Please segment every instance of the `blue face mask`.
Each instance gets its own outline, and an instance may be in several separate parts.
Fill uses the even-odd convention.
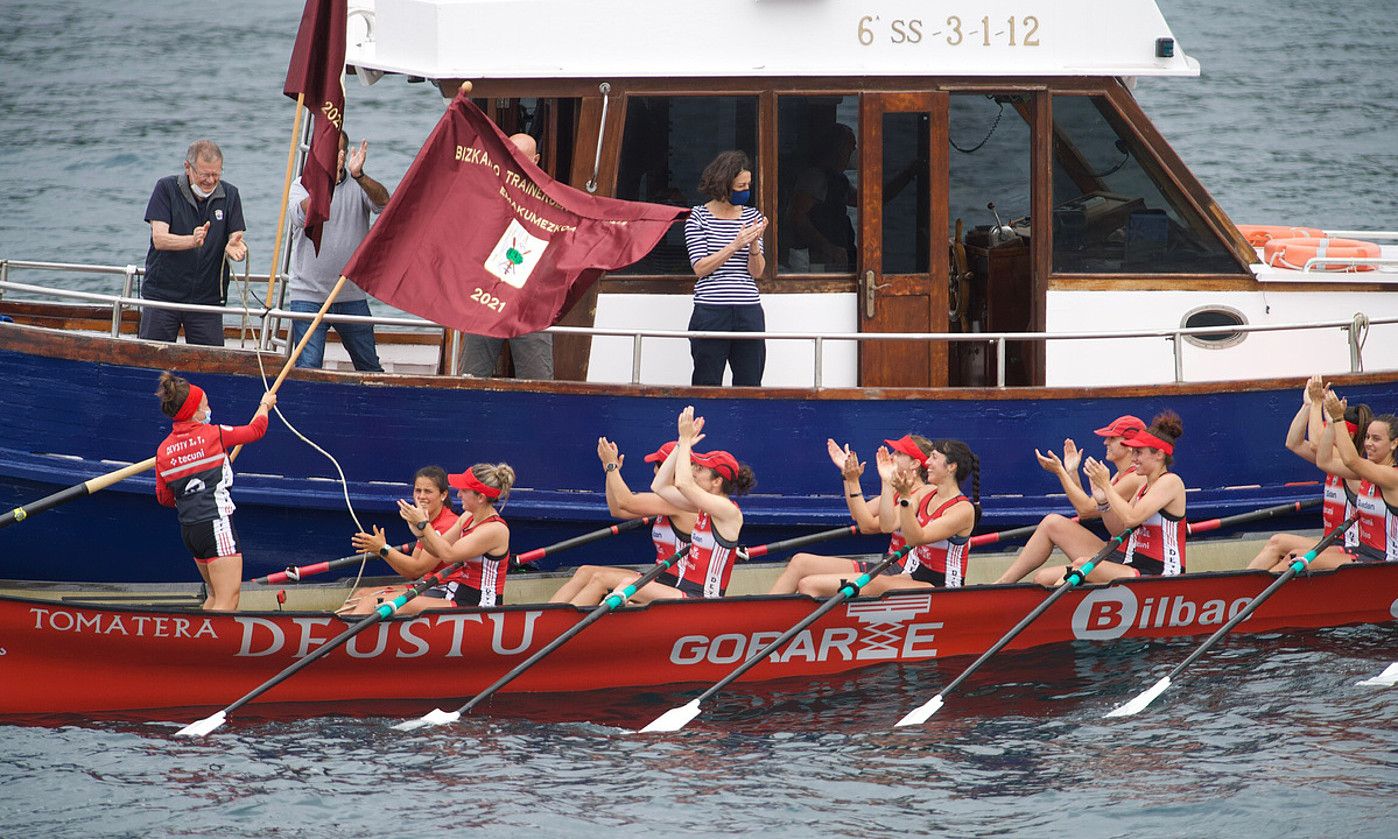
[[[730,203],[735,206],[746,205],[750,199],[752,194],[750,189],[741,191],[735,190],[730,192]]]

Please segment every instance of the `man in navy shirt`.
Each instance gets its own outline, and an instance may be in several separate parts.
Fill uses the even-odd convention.
[[[224,257],[236,262],[246,258],[245,225],[238,190],[231,184],[221,181],[223,158],[220,148],[212,140],[198,140],[188,147],[183,174],[164,177],[157,182],[144,217],[152,229],[141,296],[148,300],[223,306]],[[143,339],[174,342],[183,326],[188,344],[222,346],[224,342],[221,312],[194,312],[144,307],[138,335]]]

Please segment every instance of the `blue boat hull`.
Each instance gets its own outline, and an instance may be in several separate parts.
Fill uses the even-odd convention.
[[[294,372],[279,392],[279,405],[298,430],[339,459],[348,480],[349,497],[363,525],[385,525],[392,540],[409,538],[392,502],[408,496],[412,473],[429,462],[454,470],[479,461],[508,461],[518,473],[518,486],[504,509],[517,553],[609,524],[595,442],[605,434],[630,454],[624,474],[633,489],[649,484],[649,467],[640,456],[674,434],[674,416],[689,403],[708,419],[706,446],[730,449],[758,475],[757,492],[741,500],[747,519],[743,541],[751,545],[848,522],[839,480],[824,451],[826,437],[849,442],[868,459],[882,439],[912,432],[966,440],[981,459],[982,532],[1014,527],[1067,508],[1056,481],[1037,466],[1032,449],[1059,446],[1072,436],[1091,453],[1101,450],[1090,430],[1125,412],[1146,418],[1167,407],[1181,414],[1185,429],[1175,467],[1190,488],[1189,518],[1198,520],[1316,496],[1318,472],[1280,446],[1285,426],[1296,409],[1300,381],[1082,390],[771,391],[748,394],[733,390],[637,388],[564,383],[530,385],[419,377]],[[174,367],[208,391],[218,421],[236,423],[252,413],[263,387],[255,362],[205,350],[78,336],[0,324],[0,378],[8,385],[0,426],[0,504],[9,509],[149,457],[169,428],[152,395],[158,370]],[[156,504],[149,473],[0,530],[0,579],[163,581],[197,579],[171,511]],[[236,462],[236,517],[248,577],[350,554],[351,520],[332,464],[274,419],[267,437],[245,449]],[[650,551],[644,533],[632,533],[550,557],[543,566],[639,561]],[[1342,387],[1347,397],[1386,409],[1398,400],[1395,377],[1362,376]],[[841,542],[838,550],[876,550],[882,539]],[[864,488],[878,489],[871,467]]]

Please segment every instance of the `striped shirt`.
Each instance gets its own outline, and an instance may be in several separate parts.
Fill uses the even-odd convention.
[[[709,275],[698,279],[695,286],[694,303],[715,305],[745,305],[760,304],[760,299],[755,281],[748,270],[748,257],[752,244],[739,250]],[[704,258],[719,252],[736,238],[741,228],[759,222],[764,216],[755,208],[742,205],[739,219],[719,219],[704,205],[693,207],[685,226],[685,236],[691,267]],[[761,237],[755,242],[759,253],[763,253]]]

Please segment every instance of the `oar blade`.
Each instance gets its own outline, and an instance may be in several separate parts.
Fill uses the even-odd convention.
[[[459,721],[461,714],[455,711],[448,712],[438,709],[434,710],[417,719],[405,721],[392,727],[401,731],[411,731],[430,726],[446,725]]]
[[[226,720],[226,712],[221,710],[215,714],[190,724],[176,732],[176,736],[193,737],[203,737],[222,726]]]
[[[923,724],[942,707],[944,703],[942,694],[938,694],[930,700],[907,714],[896,723],[895,727],[902,727]]]
[[[1391,687],[1398,683],[1398,662],[1391,664],[1381,673],[1377,676],[1357,682],[1357,686]]]
[[[1104,716],[1112,718],[1131,716],[1139,713],[1147,707],[1171,685],[1171,679],[1167,676],[1161,679],[1155,684],[1128,702],[1109,712]]]
[[[642,733],[663,732],[671,732],[680,730],[697,716],[701,711],[699,700],[695,699],[686,705],[670,709],[640,730]]]

